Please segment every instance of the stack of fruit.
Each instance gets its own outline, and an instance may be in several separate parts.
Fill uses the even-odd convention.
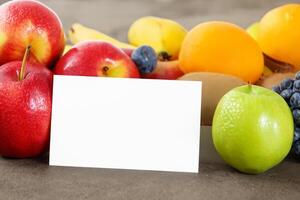
[[[129,38],[132,44],[123,43],[106,35],[78,24],[74,24],[67,35],[74,46],[65,45],[65,36],[60,19],[52,10],[38,1],[28,0],[15,0],[0,5],[0,66],[0,113],[0,155],[8,157],[24,158],[38,156],[48,149],[50,124],[52,93],[52,84],[53,74],[68,75],[98,76],[105,77],[146,78],[176,79],[184,74],[179,70],[177,58],[182,41],[187,31],[179,24],[170,20],[152,17],[145,17],[135,22],[130,29]],[[143,32],[148,27],[148,36]]]
[[[289,4],[276,8],[266,13],[260,21],[253,24],[246,30],[257,42],[260,46],[264,53],[265,63],[264,73],[260,80],[257,84],[265,87],[270,88],[278,84],[285,78],[292,78],[296,72],[300,70],[300,58],[298,52],[298,45],[300,45],[299,40],[297,39],[300,35],[300,30],[296,27],[300,20],[300,4]]]
[[[96,41],[105,41],[119,48],[129,56],[136,65],[139,70],[140,76],[142,78],[159,79],[176,79],[182,76],[183,74],[178,65],[178,55],[180,51],[181,44],[187,32],[181,25],[173,21],[166,19],[154,17],[143,17],[134,22],[129,29],[128,36],[129,44],[121,42],[105,34],[79,24],[74,24],[68,32],[68,37],[70,41],[74,46],[67,45],[66,48],[65,54],[62,59],[66,61],[73,58],[66,59],[68,57],[72,57],[74,50],[80,48],[82,53],[83,52],[91,51],[91,49],[87,50],[82,50],[81,45],[85,46],[87,41],[93,40],[92,44]],[[96,72],[92,73],[87,73],[82,70],[79,73],[72,65],[71,69],[68,65],[68,70],[64,69],[64,63],[58,63],[55,68],[55,73],[60,74],[85,75],[97,75]],[[118,77],[128,77],[124,74],[119,74]],[[83,53],[87,55],[90,53]],[[114,75],[107,75],[113,77]]]
[[[44,5],[35,1],[11,1],[0,6],[0,65],[0,105],[0,155],[8,157],[15,157],[20,158],[37,156],[46,150],[49,144],[49,135],[51,111],[52,91],[52,81],[53,73],[49,70],[59,58],[64,48],[65,42],[64,34],[60,20],[54,12]]]
[[[298,74],[296,80],[286,79],[276,90],[280,95],[270,90],[250,84],[256,84],[270,88],[280,82],[283,77],[294,76],[295,71],[300,70],[300,57],[298,51],[300,44],[300,4],[290,4],[272,10],[265,15],[260,22],[250,27],[247,32],[238,26],[228,22],[216,21],[201,23],[188,32],[184,27],[172,20],[154,17],[143,17],[134,22],[130,27],[128,33],[128,43],[121,42],[105,34],[79,24],[73,24],[67,35],[71,45],[66,45],[64,32],[58,16],[49,8],[41,3],[31,0],[13,0],[0,6],[0,114],[0,152],[2,156],[22,158],[39,155],[48,149],[52,93],[52,74],[109,77],[192,80],[203,81],[202,125],[213,125],[213,139],[217,150],[225,161],[242,172],[251,173],[259,173],[265,171],[280,162],[288,153],[292,145],[294,124],[288,104],[292,109],[296,128],[293,146],[294,152],[300,153],[300,81]]]

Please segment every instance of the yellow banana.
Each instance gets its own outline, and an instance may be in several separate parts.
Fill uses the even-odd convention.
[[[254,23],[247,28],[246,31],[251,37],[257,41],[258,34],[259,28],[259,22],[256,22]]]
[[[66,54],[72,47],[71,45],[65,45],[65,47],[62,55]]]
[[[79,42],[89,40],[100,40],[105,41],[111,43],[116,46],[120,48],[134,48],[136,47],[129,44],[121,42],[105,34],[90,28],[89,28],[77,23],[74,23],[68,33],[68,37],[71,42],[71,43],[76,44]]]
[[[186,29],[182,26],[176,22],[171,20],[162,18],[154,17],[148,16],[150,17],[144,17],[139,19],[132,24],[128,32],[128,39],[130,44],[136,46],[144,45],[148,45],[155,49],[158,54],[160,58],[173,60],[178,58],[178,56],[181,46],[183,40],[187,33]]]

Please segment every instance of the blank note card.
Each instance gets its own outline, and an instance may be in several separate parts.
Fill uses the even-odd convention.
[[[147,170],[187,172],[198,172],[199,159],[200,131],[201,87],[201,82],[136,79],[88,77],[78,76],[54,76],[50,156],[50,165],[61,166],[90,167]]]

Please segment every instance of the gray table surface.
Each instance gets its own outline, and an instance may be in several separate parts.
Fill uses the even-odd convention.
[[[11,199],[46,200],[71,199],[94,199],[121,200],[125,199],[134,200],[181,200],[186,199],[190,200],[209,199],[254,199],[288,199],[295,200],[300,198],[300,164],[292,160],[286,161],[264,174],[258,175],[248,175],[242,174],[223,164],[201,164],[199,174],[177,173],[154,172],[127,170],[96,169],[80,168],[48,167],[48,158],[45,156],[38,159],[20,160],[0,159],[0,199],[7,200]]]
[[[0,158],[0,199],[7,200],[13,199],[20,200],[49,199],[53,200],[60,199],[97,199],[120,200],[124,199],[137,200],[146,199],[152,200],[187,199],[191,200],[208,199],[300,199],[300,163],[292,159],[288,159],[268,172],[260,175],[247,175],[239,173],[221,162],[200,163],[200,170],[198,174],[154,172],[126,170],[50,167],[48,165],[48,155],[35,159],[8,159]],[[223,20],[230,21],[245,27],[257,20],[269,9],[288,1],[270,0],[204,0],[200,1],[192,0],[127,0],[107,0],[103,1],[89,0],[42,0],[49,6],[55,10],[63,21],[65,29],[69,28],[72,23],[79,22],[113,36],[125,42],[127,30],[133,20],[146,15],[151,15],[171,18],[181,23],[188,29],[201,22],[209,20]]]

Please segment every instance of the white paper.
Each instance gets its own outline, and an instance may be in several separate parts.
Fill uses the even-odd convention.
[[[84,77],[80,76],[54,76],[50,154],[49,165],[62,166],[90,167],[147,170],[187,172],[198,172],[200,144],[201,82],[135,79],[117,78]]]

